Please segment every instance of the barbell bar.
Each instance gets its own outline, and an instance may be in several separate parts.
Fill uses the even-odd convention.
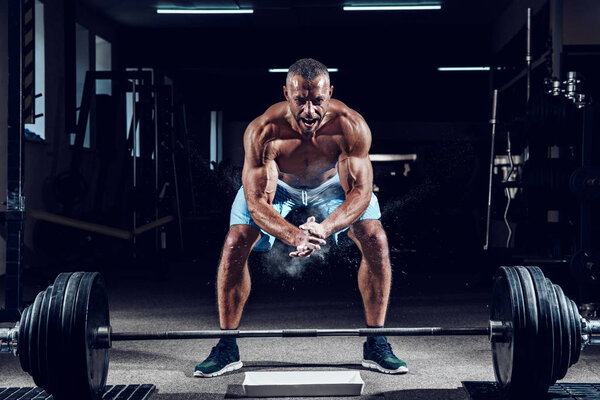
[[[374,328],[354,329],[286,329],[264,330],[227,330],[223,331],[211,330],[172,331],[156,332],[129,332],[111,333],[109,327],[99,327],[97,337],[98,346],[103,347],[115,341],[171,340],[192,339],[242,338],[255,338],[278,337],[282,338],[301,337],[353,336],[365,337],[370,336],[439,336],[472,335],[490,335],[491,327],[458,327],[454,328],[434,327],[402,328]],[[501,335],[500,328],[496,328],[496,332]]]
[[[491,342],[494,370],[500,393],[505,398],[520,398],[524,395],[543,396],[551,385],[565,376],[569,367],[578,361],[581,350],[587,345],[600,345],[600,320],[586,320],[581,317],[574,302],[566,297],[559,286],[552,284],[537,267],[500,267],[494,276],[489,326],[480,327],[416,327],[369,329],[299,329],[207,331],[200,330],[151,332],[112,332],[109,316],[108,302],[104,280],[98,272],[60,273],[53,284],[37,295],[33,303],[23,311],[20,321],[12,328],[0,328],[0,351],[18,356],[23,370],[31,374],[36,384],[54,396],[54,400],[100,400],[104,391],[109,363],[109,350],[113,342],[119,341],[236,338],[350,336],[402,336],[481,335],[488,336]]]

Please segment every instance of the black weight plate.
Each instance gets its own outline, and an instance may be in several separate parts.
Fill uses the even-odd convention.
[[[41,291],[36,297],[32,305],[32,309],[30,319],[28,343],[28,354],[30,374],[37,385],[39,378],[38,351],[38,341],[40,317],[40,313],[41,305],[46,291]]]
[[[582,167],[575,170],[570,177],[569,182],[569,186],[571,190],[580,200],[587,201],[592,201],[600,199],[600,169],[591,167]]]
[[[93,400],[100,399],[104,391],[108,371],[109,355],[108,349],[99,349],[94,347],[94,342],[98,326],[109,326],[108,301],[104,281],[100,274],[96,273],[86,273],[82,279],[79,286],[76,303],[76,311],[74,315],[73,330],[75,334],[73,346],[78,348],[76,364],[80,366],[79,371],[81,375],[77,377],[77,384],[83,385],[76,388],[77,393],[81,393],[81,400]]]
[[[59,378],[56,374],[61,374],[59,361],[63,355],[59,345],[62,335],[61,321],[62,313],[62,309],[66,287],[72,273],[61,273],[56,278],[53,284],[53,288],[49,307],[47,331],[47,338],[48,346],[47,351],[46,366],[48,373],[47,391],[52,392]]]
[[[88,371],[88,378],[94,391],[93,395],[102,397],[107,378],[109,365],[109,348],[95,348],[95,343],[98,326],[110,326],[110,322],[108,298],[104,279],[99,273],[95,273],[92,289],[88,303],[88,309],[86,325],[87,337],[86,347],[88,350],[88,364],[94,367]]]
[[[549,298],[550,309],[552,317],[553,343],[553,354],[552,375],[551,386],[555,383],[558,378],[559,373],[561,369],[561,365],[563,361],[563,340],[562,336],[563,326],[563,322],[561,318],[560,307],[553,284],[549,279],[545,278],[545,280],[547,287],[547,291]]]
[[[573,311],[575,318],[576,323],[575,326],[576,327],[575,332],[576,345],[574,349],[574,353],[572,355],[571,359],[571,363],[574,364],[579,360],[581,350],[582,342],[582,334],[581,317],[579,313],[579,310],[576,304],[573,300],[570,300],[571,307]]]
[[[525,267],[513,267],[518,275],[523,295],[523,301],[525,314],[523,331],[521,335],[517,338],[520,345],[515,348],[515,352],[520,351],[522,355],[514,358],[524,363],[523,369],[528,371],[529,379],[534,381],[538,379],[536,375],[539,371],[536,366],[537,349],[538,341],[538,320],[537,301],[533,282],[531,276]]]
[[[47,340],[47,330],[49,305],[52,294],[53,286],[49,286],[46,290],[40,310],[40,315],[38,327],[38,349],[37,360],[39,371],[38,380],[36,383],[38,387],[46,388],[48,383],[47,368],[47,349],[48,345]]]
[[[73,383],[78,371],[78,366],[74,365],[73,356],[74,351],[73,346],[73,335],[72,331],[73,319],[75,311],[75,302],[78,290],[83,273],[77,271],[70,276],[66,286],[61,309],[61,314],[60,327],[61,335],[58,344],[61,356],[56,359],[57,377],[55,383],[51,385],[55,399],[69,398],[71,396]]]
[[[571,301],[568,297],[564,296],[566,303],[566,309],[568,313],[569,323],[570,348],[569,355],[569,362],[568,367],[574,364],[573,359],[575,355],[577,343],[576,334],[576,323],[578,323],[572,309]]]
[[[523,335],[524,316],[525,312],[522,292],[518,275],[512,267],[500,267],[494,276],[490,319],[508,324],[511,328],[507,334],[507,340],[503,342],[492,342],[491,346],[492,350],[494,370],[499,389],[506,396],[514,395],[525,388],[528,384],[527,371],[521,358],[524,353],[519,340]]]
[[[562,379],[566,376],[570,366],[571,366],[571,359],[573,356],[573,349],[575,346],[575,320],[573,316],[573,312],[569,298],[565,294],[560,286],[554,284],[554,288],[560,304],[561,313],[564,314],[563,320],[565,323],[565,327],[563,327],[563,350],[566,354],[566,358],[558,379]],[[568,340],[566,340],[564,336],[567,336]]]
[[[26,372],[30,373],[29,362],[29,357],[28,352],[29,344],[29,328],[30,318],[31,306],[27,306],[23,311],[21,318],[19,333],[18,344],[17,343],[18,349],[19,357],[21,368]]]
[[[561,347],[562,355],[561,362],[556,375],[556,380],[560,380],[564,378],[570,365],[571,353],[572,345],[571,347],[572,337],[572,323],[570,306],[568,305],[567,300],[561,288],[557,285],[553,285],[554,290],[559,304],[559,311],[561,322],[561,340],[562,338]]]
[[[539,371],[538,379],[530,383],[532,392],[541,395],[546,394],[552,380],[553,360],[554,362],[553,324],[550,299],[545,277],[542,272],[538,267],[527,267],[533,281],[536,294],[538,309],[538,321],[539,331],[538,354],[536,358]]]

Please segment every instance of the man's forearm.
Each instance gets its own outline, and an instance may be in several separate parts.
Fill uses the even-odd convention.
[[[347,194],[344,202],[320,224],[325,228],[328,235],[341,231],[355,222],[364,214],[369,204],[371,197],[371,192],[352,190]]]
[[[250,213],[255,223],[266,232],[274,236],[289,245],[295,245],[294,240],[299,230],[299,228],[290,223],[281,216],[278,212],[274,210],[272,206],[268,204],[257,203],[253,205],[248,205]]]

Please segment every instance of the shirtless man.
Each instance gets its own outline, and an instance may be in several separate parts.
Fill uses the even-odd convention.
[[[218,270],[217,289],[220,326],[224,331],[238,328],[251,285],[247,261],[250,251],[268,251],[276,238],[296,248],[289,256],[304,258],[318,251],[328,237],[349,229],[348,234],[361,250],[362,258],[358,274],[358,283],[363,301],[367,326],[372,328],[383,327],[391,284],[391,268],[386,235],[379,220],[381,215],[377,199],[372,192],[372,168],[368,154],[371,143],[371,133],[362,116],[339,101],[331,98],[333,90],[326,67],[314,59],[301,59],[290,67],[283,90],[286,100],[272,106],[261,116],[250,123],[244,135],[245,159],[240,189],[232,207],[229,231],[226,238]],[[242,367],[235,338],[222,338],[206,360],[195,367],[194,376],[213,377]],[[363,347],[363,366],[387,373],[404,373],[408,371],[406,364],[395,356],[385,336],[368,337]],[[327,217],[320,223],[312,216],[298,228],[283,218],[294,208],[315,206]]]

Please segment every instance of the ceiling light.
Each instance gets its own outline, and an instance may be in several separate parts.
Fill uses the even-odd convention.
[[[267,72],[276,73],[287,73],[289,69],[287,68],[271,68],[267,70],[269,71]],[[337,72],[340,70],[337,68],[327,68],[328,72]]]
[[[343,9],[345,11],[391,11],[414,10],[438,10],[442,8],[441,4],[422,4],[420,5],[398,5],[376,6],[344,6]]]
[[[157,14],[251,14],[255,11],[252,9],[157,9]]]
[[[436,70],[441,71],[489,71],[490,69],[489,65],[484,67],[440,67]]]

